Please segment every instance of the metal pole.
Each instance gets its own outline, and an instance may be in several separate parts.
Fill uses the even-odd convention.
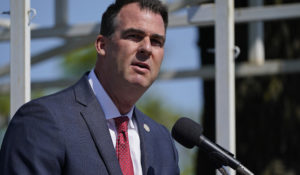
[[[235,86],[234,59],[234,4],[233,0],[215,0],[216,9],[215,32],[216,54],[215,63],[216,61],[216,128],[216,137],[217,143],[221,145],[231,152],[235,154]],[[229,173],[234,174],[234,170],[230,170]]]
[[[30,0],[10,0],[11,27],[10,30],[10,55],[11,57],[10,70],[10,116],[12,117],[20,106],[26,102],[30,100],[30,31],[29,22],[30,4]]]
[[[55,0],[55,9],[54,13],[55,17],[55,23],[56,27],[62,27],[67,25],[68,23],[68,0]]]
[[[249,25],[249,39],[248,37],[249,45],[249,55],[248,53],[249,62],[254,64],[257,65],[263,65],[265,61],[264,41],[264,25],[263,21],[259,21],[255,22],[250,22]],[[261,0],[249,0],[250,7],[251,6],[261,6],[263,5],[263,1]]]

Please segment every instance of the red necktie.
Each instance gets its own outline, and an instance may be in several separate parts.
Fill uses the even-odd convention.
[[[117,129],[118,134],[116,146],[116,151],[119,162],[123,175],[134,175],[133,165],[131,160],[128,134],[127,129],[128,131],[128,117],[124,116],[122,117],[114,118]]]

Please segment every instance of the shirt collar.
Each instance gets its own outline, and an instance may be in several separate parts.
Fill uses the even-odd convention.
[[[134,107],[132,107],[130,111],[125,115],[121,115],[117,108],[109,96],[106,92],[98,79],[95,74],[94,69],[89,73],[88,78],[88,80],[91,87],[93,91],[97,98],[97,99],[101,106],[105,116],[106,120],[107,120],[122,116],[128,116],[130,120],[131,121]],[[129,122],[131,123],[133,122]]]

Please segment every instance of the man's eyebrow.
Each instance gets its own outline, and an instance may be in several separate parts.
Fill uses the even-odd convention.
[[[137,33],[143,35],[147,34],[142,30],[133,28],[128,28],[130,29],[127,29],[123,31],[122,31],[121,35],[123,36],[129,33]],[[165,41],[165,36],[158,34],[153,34],[150,36],[154,38],[161,39],[163,41]]]
[[[141,30],[133,28],[128,28],[130,29],[127,29],[123,31],[122,31],[121,35],[123,36],[129,33],[136,33],[145,35],[145,32]]]
[[[153,33],[152,38],[154,38],[161,40],[164,44],[165,40],[165,36],[158,34],[154,34]]]

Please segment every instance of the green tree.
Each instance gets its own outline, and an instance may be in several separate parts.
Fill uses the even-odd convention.
[[[9,94],[0,94],[0,106],[1,106],[0,110],[0,114],[1,120],[6,120],[6,119],[9,115],[10,110],[9,106],[10,108],[10,101],[9,96],[10,98]]]
[[[2,140],[4,136],[4,134],[6,130],[7,125],[9,116],[10,105],[9,94],[0,94],[0,107],[1,105],[0,112],[0,145],[1,147]]]
[[[92,69],[96,61],[97,55],[97,53],[94,47],[94,45],[91,45],[84,47],[68,53],[64,55],[64,59],[62,63],[62,69],[64,72],[65,73],[64,76],[77,78],[78,77],[82,76],[85,72]]]

